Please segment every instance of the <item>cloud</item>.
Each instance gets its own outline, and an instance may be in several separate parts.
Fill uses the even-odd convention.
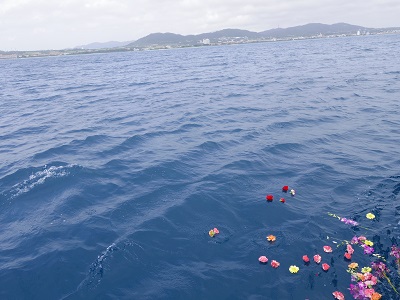
[[[36,0],[0,0],[0,49],[26,49],[65,48],[97,41],[102,42],[113,40],[135,40],[153,32],[171,32],[183,34],[195,34],[229,28],[237,28],[258,31],[279,27],[287,27],[314,22],[330,24],[340,22],[344,22],[369,27],[377,27],[400,26],[396,12],[400,11],[400,2],[393,0],[355,0],[351,1],[339,0],[236,0],[97,0],[70,0],[58,1]]]

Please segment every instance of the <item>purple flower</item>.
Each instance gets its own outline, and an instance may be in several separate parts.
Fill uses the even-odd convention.
[[[400,258],[400,248],[394,245],[391,248],[391,250],[390,255],[394,257],[399,260]]]
[[[362,246],[364,249],[364,254],[371,255],[373,252],[374,254],[374,248],[366,245],[364,243]]]
[[[372,269],[374,270],[376,275],[381,278],[385,276],[385,274],[389,272],[389,270],[383,262],[372,262],[371,265]]]
[[[355,226],[359,225],[359,223],[353,220],[352,220],[345,218],[341,218],[341,221],[348,225]]]
[[[354,236],[351,240],[351,244],[358,244],[358,240],[357,236]]]
[[[362,283],[364,282],[359,282],[356,284],[350,284],[350,289],[349,287],[350,292],[354,299],[362,300],[367,299],[365,295],[365,285]]]

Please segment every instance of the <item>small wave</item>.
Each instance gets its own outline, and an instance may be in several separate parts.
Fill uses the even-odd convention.
[[[13,199],[19,196],[32,190],[37,186],[42,184],[50,178],[56,178],[68,176],[70,173],[70,169],[77,165],[55,166],[50,166],[45,165],[42,170],[36,172],[32,174],[26,179],[21,182],[14,184],[8,192],[4,192],[3,194]]]
[[[90,286],[99,284],[100,280],[103,276],[104,269],[103,264],[104,261],[110,256],[112,252],[113,252],[120,249],[113,243],[107,247],[106,250],[101,253],[97,258],[95,262],[93,262],[90,268],[88,277],[78,286],[78,290],[84,286],[88,287]]]

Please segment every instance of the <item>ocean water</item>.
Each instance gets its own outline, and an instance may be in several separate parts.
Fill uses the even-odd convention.
[[[342,291],[348,300],[350,279],[343,256],[343,247],[335,246],[357,234],[364,234],[375,242],[377,252],[387,256],[389,247],[399,241],[400,144],[400,34],[266,43],[213,47],[0,61],[0,299],[331,299],[333,290]],[[318,253],[331,267],[327,273],[314,263],[307,266],[302,263],[302,255],[312,256]],[[329,216],[328,212],[359,221],[362,228],[352,228]],[[282,264],[276,269],[258,262],[261,254]],[[372,260],[356,248],[355,259],[362,265]],[[297,191],[294,197],[280,191],[285,184]],[[207,232],[216,226],[221,232],[212,239]],[[301,267],[297,275],[288,271],[290,264]],[[386,288],[381,287],[386,299],[396,299]],[[274,244],[266,241],[269,233],[278,237]],[[323,245],[333,246],[333,253],[322,252]],[[376,214],[375,221],[364,218],[369,211]],[[274,201],[267,203],[266,194],[274,194]],[[286,203],[278,202],[284,196]]]

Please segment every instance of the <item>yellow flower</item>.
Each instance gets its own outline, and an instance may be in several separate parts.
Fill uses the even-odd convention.
[[[365,245],[372,247],[374,244],[372,241],[366,240],[364,242]]]
[[[358,267],[358,263],[352,262],[354,263],[351,263],[347,266],[351,269],[357,269]]]
[[[369,273],[373,270],[369,267],[363,267],[361,270],[362,273]]]
[[[366,216],[368,219],[374,219],[375,217],[375,215],[371,213],[367,213]]]
[[[215,233],[213,229],[212,228],[209,232],[209,236],[212,237],[216,236],[215,235]]]
[[[292,273],[297,273],[299,271],[299,267],[295,266],[296,265],[292,265],[289,267],[289,271]]]

